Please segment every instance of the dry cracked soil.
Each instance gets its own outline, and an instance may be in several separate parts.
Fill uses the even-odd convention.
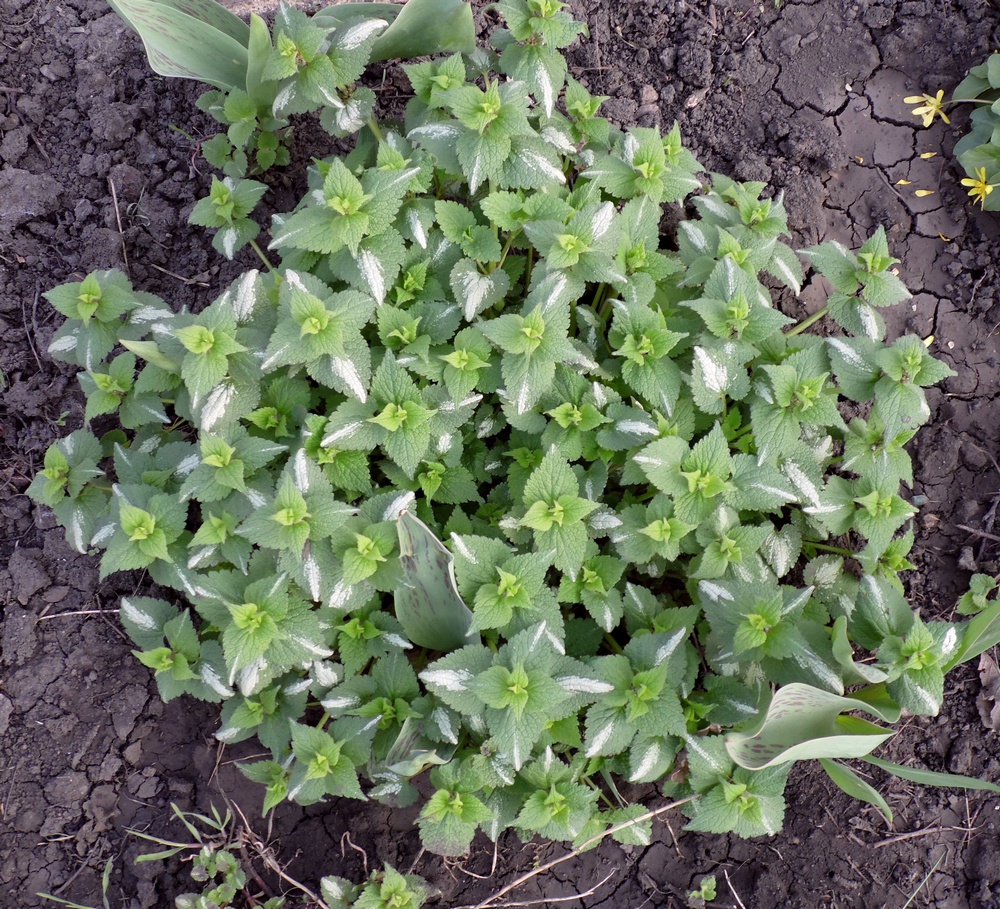
[[[147,670],[134,660],[115,616],[118,597],[135,589],[134,578],[98,580],[96,561],[73,552],[49,516],[23,494],[49,443],[82,420],[82,398],[71,370],[45,355],[57,319],[40,294],[97,268],[123,267],[136,285],[180,305],[198,306],[212,299],[241,265],[221,263],[203,234],[184,227],[191,205],[208,188],[209,174],[195,156],[197,139],[214,131],[194,106],[199,87],[151,75],[138,42],[101,0],[0,0],[0,834],[0,907],[38,907],[40,890],[86,905],[102,905],[101,875],[110,859],[109,905],[134,909],[169,906],[188,883],[182,855],[166,863],[133,864],[150,847],[129,830],[170,838],[183,835],[168,806],[202,810],[230,799],[289,876],[314,888],[323,872],[361,877],[365,859],[417,870],[439,887],[438,907],[475,904],[524,871],[561,853],[558,845],[504,841],[497,853],[478,840],[468,861],[454,866],[420,854],[411,811],[337,802],[305,809],[285,804],[270,821],[260,820],[260,796],[233,767],[248,749],[221,749],[213,739],[215,709],[188,702],[159,703]],[[570,51],[571,71],[594,92],[609,96],[605,113],[620,124],[680,124],[688,144],[708,169],[783,191],[797,247],[832,238],[854,246],[883,224],[913,297],[893,316],[891,330],[929,336],[957,374],[931,393],[934,417],[914,445],[921,510],[908,595],[929,617],[949,616],[972,568],[998,573],[994,519],[1000,495],[1000,406],[998,221],[969,207],[949,152],[966,119],[916,129],[902,97],[953,86],[1000,41],[1000,11],[987,0],[572,0],[572,9],[591,34]],[[667,814],[646,849],[603,844],[508,895],[513,904],[593,909],[685,906],[685,893],[706,873],[719,878],[717,905],[747,909],[845,907],[1000,908],[1000,797],[923,788],[895,779],[875,778],[897,815],[892,828],[807,766],[792,774],[786,830],[777,837],[753,841],[684,834],[681,819]],[[1000,781],[996,673],[968,666],[949,677],[945,712],[938,718],[910,720],[888,748],[889,759]],[[274,180],[276,210],[292,206],[310,153],[324,154],[323,140],[306,129],[302,157]],[[822,289],[815,283],[786,305],[794,317],[815,309]],[[389,104],[406,86],[392,68],[377,84]],[[283,884],[258,861],[265,884],[278,890]]]

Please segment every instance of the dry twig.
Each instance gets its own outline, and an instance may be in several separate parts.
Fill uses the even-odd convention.
[[[109,175],[108,182],[112,196],[118,230],[120,238],[124,265],[126,272],[130,274],[130,268],[120,213],[118,199],[115,185],[113,180]]]
[[[698,796],[689,797],[673,802],[611,827],[607,830],[591,837],[577,848],[522,875],[493,895],[477,904],[470,904],[453,908],[456,909],[487,909],[511,891],[518,888],[530,880],[573,858],[577,857],[589,848],[615,833],[656,817],[694,799]]]

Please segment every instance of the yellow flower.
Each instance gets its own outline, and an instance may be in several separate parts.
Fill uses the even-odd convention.
[[[979,202],[984,209],[986,197],[993,191],[994,186],[999,185],[989,183],[986,178],[986,168],[982,167],[975,170],[977,179],[967,178],[961,180],[961,185],[969,187],[968,195],[971,196],[974,202]]]
[[[912,110],[912,114],[923,117],[923,127],[929,127],[932,123],[935,116],[939,116],[946,124],[950,124],[950,119],[944,111],[944,91],[939,89],[935,96],[926,94],[904,97],[904,103],[920,105]]]

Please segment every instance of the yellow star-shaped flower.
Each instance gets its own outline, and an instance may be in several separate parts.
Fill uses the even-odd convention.
[[[993,190],[997,184],[992,184],[987,181],[986,174],[986,167],[975,169],[976,179],[970,178],[965,178],[960,181],[963,186],[969,187],[968,195],[972,198],[974,202],[979,202],[984,209],[986,198]]]
[[[912,110],[913,115],[922,117],[924,128],[929,127],[933,122],[935,116],[939,116],[946,124],[950,124],[950,119],[944,111],[944,91],[939,89],[935,96],[927,94],[909,96],[903,99],[905,104],[913,104],[920,105]]]

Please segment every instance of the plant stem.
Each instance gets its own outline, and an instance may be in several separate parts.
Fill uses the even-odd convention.
[[[854,552],[845,548],[830,545],[812,541],[803,541],[803,546],[810,546],[816,549],[840,555],[851,558],[855,556]]]
[[[786,337],[791,337],[801,333],[827,315],[829,307],[825,306],[815,313],[798,323],[793,328],[786,332]]]
[[[252,239],[248,242],[252,248],[256,253],[266,267],[269,272],[274,272],[274,266],[267,257],[264,252],[256,241]]]
[[[372,117],[366,121],[366,124],[378,142],[384,142],[384,135],[376,120]]]
[[[594,304],[595,310],[602,321],[606,322],[611,314],[611,307],[608,303],[609,287],[606,283],[601,283],[597,288],[594,295]]]
[[[581,778],[592,790],[598,794],[600,798],[609,808],[613,810],[619,807],[614,804],[603,790],[588,775]]]
[[[609,632],[604,633],[604,642],[612,652],[619,654],[623,654],[623,649],[619,643],[618,643]]]
[[[502,267],[511,248],[514,240],[522,232],[519,230],[515,230],[509,234],[506,242],[502,250],[501,256],[493,271],[496,268]]]
[[[746,424],[727,440],[731,443],[736,441],[749,433],[753,430],[753,426],[751,424]]]

